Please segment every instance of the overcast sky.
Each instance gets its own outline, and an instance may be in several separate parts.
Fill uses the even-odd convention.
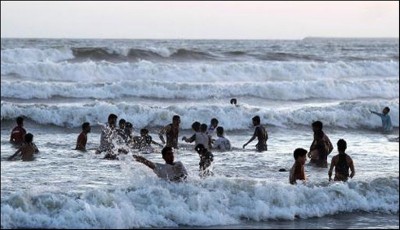
[[[161,39],[166,38],[199,39],[301,39],[308,36],[331,37],[399,37],[399,1],[355,2],[344,1],[336,2],[229,2],[118,2],[15,2],[1,1],[1,37],[58,38],[144,38]]]

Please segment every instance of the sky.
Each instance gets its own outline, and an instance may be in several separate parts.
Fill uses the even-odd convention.
[[[23,2],[1,1],[1,37],[36,38],[112,38],[135,39],[301,39],[305,37],[399,37],[399,1],[346,1],[330,2],[300,1],[296,2],[284,1],[241,1],[159,1],[144,1],[138,2],[132,1],[114,2],[77,1],[65,2],[59,1],[33,2],[29,1]]]

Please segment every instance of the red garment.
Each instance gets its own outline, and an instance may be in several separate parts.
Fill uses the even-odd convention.
[[[26,130],[21,126],[16,126],[11,132],[10,142],[11,141],[15,143],[15,144],[19,144],[24,142],[24,135],[26,134]]]

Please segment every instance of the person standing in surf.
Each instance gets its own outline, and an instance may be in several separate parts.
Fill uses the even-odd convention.
[[[259,152],[267,151],[267,146],[268,134],[266,130],[260,123],[260,117],[258,116],[256,116],[252,118],[253,125],[256,127],[253,135],[248,142],[243,145],[243,149],[251,142],[257,137],[258,138],[258,142],[256,146],[256,150]]]
[[[212,118],[210,122],[210,125],[208,126],[207,133],[212,139],[214,135],[217,127],[218,127],[219,122],[218,119],[214,118]]]
[[[111,113],[108,117],[108,121],[104,127],[103,126],[100,138],[100,145],[98,149],[96,150],[96,154],[100,154],[102,152],[107,152],[107,154],[111,154],[113,147],[114,149],[114,144],[112,143],[112,139],[114,139],[116,134],[115,131],[116,127],[117,115]]]
[[[224,136],[224,131],[223,127],[219,126],[216,131],[217,133],[218,139],[214,141],[213,148],[214,149],[222,151],[230,151],[231,149],[231,144],[229,140]]]
[[[316,121],[312,123],[312,127],[314,134],[314,138],[312,143],[310,147],[310,150],[307,157],[311,158],[310,163],[314,164],[319,167],[324,167],[326,168],[328,164],[327,161],[327,156],[332,152],[333,148],[333,146],[330,140],[326,134],[322,131],[323,127],[323,123],[320,121]]]
[[[10,138],[10,142],[15,145],[21,145],[24,141],[24,135],[26,134],[26,130],[23,127],[24,123],[23,125],[24,118],[20,116],[16,118],[16,120],[17,126],[14,127],[11,132]]]
[[[82,125],[82,131],[79,135],[77,139],[76,147],[75,150],[87,151],[86,150],[87,139],[87,135],[91,130],[90,123],[88,122],[84,122]]]
[[[166,144],[167,147],[172,147],[176,149],[178,149],[178,143],[179,127],[181,120],[180,121],[180,116],[176,115],[174,115],[171,123],[161,129],[159,133],[159,137],[163,144],[167,143]],[[163,136],[165,133],[167,142],[165,142],[165,140]]]
[[[185,136],[182,137],[182,140],[188,143],[196,142],[195,143],[195,147],[198,143],[199,144],[200,139],[198,137],[200,134],[200,126],[201,126],[200,122],[196,121],[192,123],[192,129],[195,133],[192,136],[188,138]]]
[[[307,153],[306,149],[300,148],[295,149],[295,150],[293,154],[294,156],[295,162],[290,171],[289,176],[289,183],[292,184],[296,184],[296,181],[299,180],[305,181],[307,179],[306,178],[304,170],[304,166],[307,159],[306,155]]]
[[[333,168],[335,168],[335,174],[334,181],[347,181],[349,177],[353,178],[355,174],[355,170],[353,161],[351,157],[345,153],[346,147],[347,149],[347,144],[345,140],[344,139],[340,139],[337,143],[338,151],[340,153],[332,158],[330,168],[328,174],[329,178],[329,182],[331,179]],[[349,174],[349,169],[351,170],[351,174]]]
[[[389,107],[385,107],[382,111],[382,113],[380,113],[373,111],[370,110],[370,112],[377,115],[381,118],[382,122],[382,125],[383,133],[389,133],[393,130],[392,125],[391,119],[388,113],[390,112],[390,108]]]
[[[203,178],[208,176],[212,176],[213,174],[213,173],[210,168],[211,165],[213,161],[213,154],[202,144],[198,144],[197,146],[196,144],[195,151],[199,154],[200,160],[199,165],[199,169],[200,171],[199,176]]]

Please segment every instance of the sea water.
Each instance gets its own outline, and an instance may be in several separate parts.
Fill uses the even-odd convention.
[[[1,228],[7,228],[230,228],[399,228],[399,39],[329,39],[307,38],[300,40],[129,40],[39,39],[1,39]],[[146,154],[132,150],[115,161],[102,159],[104,154],[96,155],[93,150],[82,152],[73,150],[83,122],[90,122],[93,130],[88,135],[87,149],[95,149],[99,146],[101,127],[111,112],[134,124],[134,135],[138,135],[141,128],[148,128],[153,139],[159,143],[158,132],[161,127],[170,123],[173,115],[180,115],[179,149],[175,150],[175,160],[183,162],[189,173],[188,181],[181,183],[171,183],[158,178],[151,169],[133,160],[131,154],[139,154],[154,162],[163,163],[159,147],[155,147],[154,153]],[[317,120],[323,121],[325,131],[335,147],[328,160],[337,154],[336,142],[343,137],[347,142],[347,153],[353,158],[356,174],[347,182],[328,182],[328,168],[316,168],[305,163],[307,182],[296,185],[289,185],[289,171],[294,162],[293,153],[295,148],[309,148],[313,138],[311,123]],[[208,124],[213,117],[218,119],[233,147],[231,152],[214,152],[213,177],[202,179],[198,176],[199,156],[193,149],[194,145],[181,141],[182,137],[192,135],[191,124],[195,121]],[[17,150],[8,143],[17,116],[25,116],[25,129],[34,135],[34,140],[40,151],[34,162],[8,161],[7,157]],[[255,132],[250,119],[257,114],[268,131],[268,151],[260,153],[255,151],[256,140],[242,148]],[[369,110],[381,112],[385,105],[389,107],[394,130],[389,134],[381,134],[381,120]],[[231,98],[237,98],[238,106],[229,104]]]

